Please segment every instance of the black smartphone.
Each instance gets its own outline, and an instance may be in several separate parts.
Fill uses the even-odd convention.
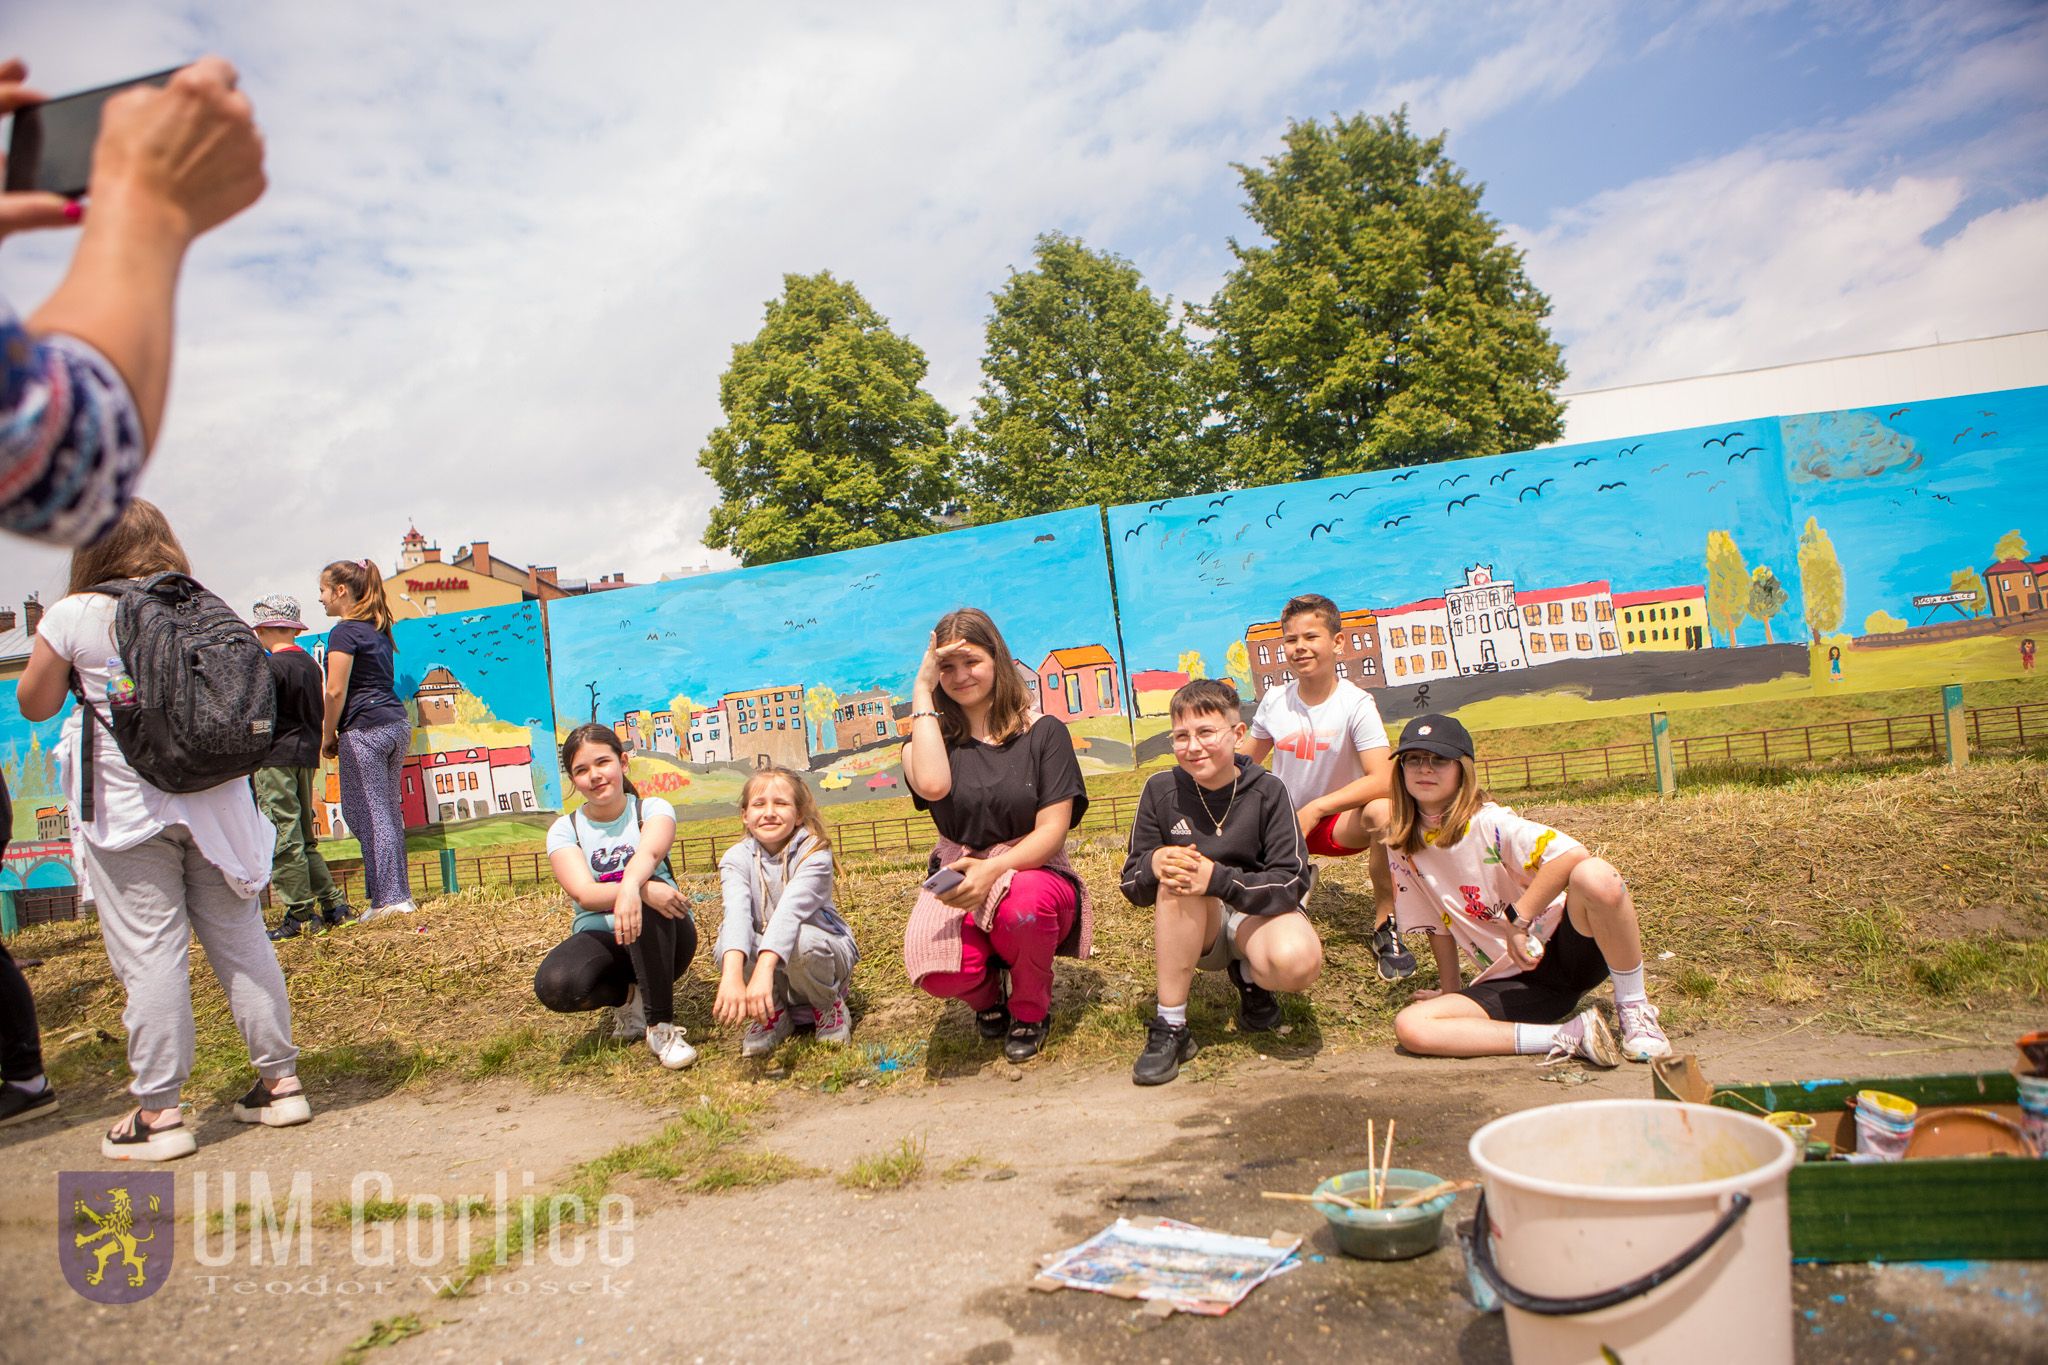
[[[89,184],[93,150],[98,135],[102,108],[110,97],[137,86],[164,86],[180,67],[166,70],[50,100],[19,109],[13,113],[4,187],[7,192],[46,191],[73,198],[84,194]]]

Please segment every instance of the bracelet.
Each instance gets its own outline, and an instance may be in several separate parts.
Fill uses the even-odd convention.
[[[941,719],[940,714],[934,710],[928,710],[926,711],[915,711],[911,712],[909,718],[914,721],[919,718],[931,718],[936,720]]]

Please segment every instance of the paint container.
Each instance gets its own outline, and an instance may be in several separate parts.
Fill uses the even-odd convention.
[[[1334,1204],[1315,1204],[1330,1223],[1338,1247],[1344,1254],[1357,1258],[1387,1261],[1413,1258],[1434,1251],[1440,1242],[1443,1213],[1457,1200],[1455,1189],[1413,1207],[1355,1210]],[[1440,1183],[1442,1178],[1432,1173],[1394,1167],[1384,1173],[1384,1198],[1387,1205]],[[1318,1195],[1336,1193],[1361,1202],[1370,1182],[1369,1172],[1348,1172],[1321,1182],[1314,1192]]]
[[[2048,1158],[2048,1076],[2024,1075],[2017,1078],[2022,1129],[2034,1143],[2037,1154]]]
[[[2041,1077],[2048,1076],[2048,1030],[2036,1030],[2020,1036],[2016,1041],[2016,1045],[2023,1059],[2020,1074]]]
[[[1786,1134],[1804,1160],[1815,1124],[1814,1115],[1792,1111],[1777,1111],[1768,1115],[1765,1120],[1773,1127]]]
[[[1890,1093],[1871,1089],[1857,1092],[1854,1103],[1858,1153],[1877,1161],[1894,1161],[1902,1159],[1911,1140],[1918,1111],[1916,1103]]]

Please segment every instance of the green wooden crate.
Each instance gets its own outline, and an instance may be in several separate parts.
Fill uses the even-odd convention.
[[[1795,1164],[1787,1183],[1794,1259],[1813,1262],[2048,1258],[2048,1160],[1984,1157],[1869,1164],[1828,1161]],[[2005,1071],[1714,1085],[1709,1103],[1748,1112],[1795,1111],[1827,1116],[1816,1128],[1816,1138],[1829,1138],[1850,1097],[1863,1088],[1890,1092],[1923,1106],[2009,1107],[2017,1105],[2017,1079]],[[1659,1070],[1652,1085],[1657,1098],[1680,1099],[1679,1089]]]

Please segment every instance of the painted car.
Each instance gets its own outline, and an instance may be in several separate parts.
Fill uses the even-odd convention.
[[[1070,732],[1073,749],[1078,753],[1088,752],[1092,747],[1091,742],[1087,736],[1077,733]]]
[[[819,781],[820,789],[832,791],[843,790],[850,786],[852,781],[851,775],[842,770],[831,770]]]
[[[881,772],[868,779],[865,785],[870,790],[881,790],[895,787],[898,785],[896,777],[887,772]]]

